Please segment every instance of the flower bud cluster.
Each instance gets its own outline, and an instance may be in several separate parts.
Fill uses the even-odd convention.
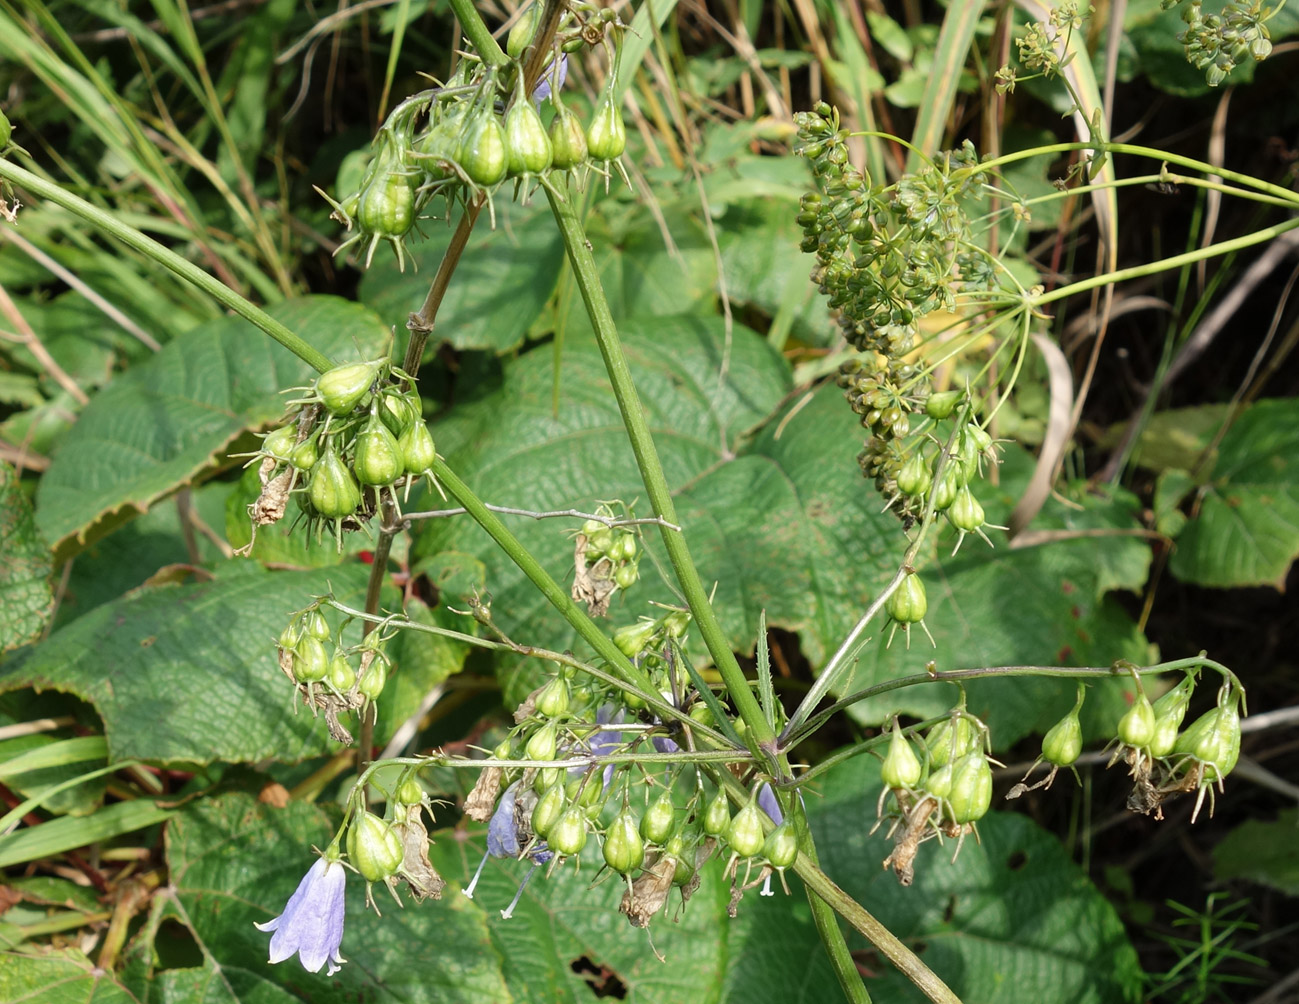
[[[267,434],[251,462],[261,461],[262,496],[248,508],[255,526],[277,521],[284,515],[284,502],[291,494],[300,508],[300,517],[316,530],[317,540],[326,524],[332,525],[340,549],[342,531],[359,529],[375,514],[383,498],[398,506],[397,491],[428,475],[436,456],[434,440],[422,416],[422,406],[417,392],[402,389],[411,379],[382,359],[338,365],[320,376],[298,402],[287,423]]]
[[[1205,73],[1207,85],[1215,87],[1222,83],[1235,67],[1248,58],[1261,62],[1272,52],[1272,45],[1266,20],[1276,8],[1258,3],[1226,3],[1218,14],[1204,14],[1199,0],[1193,0],[1183,8],[1181,17],[1188,27],[1175,37],[1184,45],[1187,60]],[[1161,6],[1167,10],[1181,0],[1162,0]]]
[[[845,339],[862,354],[844,364],[838,381],[851,406],[871,435],[859,459],[863,472],[887,498],[896,495],[895,479],[911,448],[902,442],[915,432],[913,420],[924,408],[932,383],[928,370],[911,358],[919,342],[919,320],[934,310],[954,311],[959,294],[991,285],[993,272],[990,263],[973,261],[969,248],[975,247],[962,205],[978,188],[977,155],[969,143],[889,186],[875,184],[849,161],[846,130],[840,128],[837,114],[824,102],[796,117],[799,153],[810,161],[822,191],[804,194],[797,219],[805,234],[801,248],[818,259],[811,276],[835,313]]]
[[[527,198],[534,181],[548,187],[570,176],[581,182],[592,169],[608,180],[611,166],[622,171],[619,159],[626,149],[627,133],[616,88],[625,27],[612,9],[575,3],[564,14],[553,42],[553,56],[531,93],[526,89],[523,70],[533,46],[541,3],[533,3],[518,19],[506,42],[509,61],[502,67],[490,67],[471,52],[445,86],[416,94],[395,108],[377,134],[371,159],[357,190],[330,202],[336,218],[352,235],[339,246],[341,251],[355,244],[362,248],[367,268],[379,242],[388,241],[404,269],[405,243],[431,200],[441,198],[449,209],[454,203],[489,198],[503,182],[515,181],[515,195]],[[562,100],[561,91],[567,72],[568,53],[604,43],[610,51],[609,71],[589,122],[584,125]],[[549,127],[544,124],[540,107],[547,100],[555,109]]]
[[[324,710],[332,738],[349,745],[353,737],[338,718],[344,712],[364,709],[377,700],[383,691],[393,666],[386,650],[386,638],[382,629],[371,630],[356,646],[345,646],[342,642],[343,627],[333,632],[318,602],[293,615],[278,641],[279,666],[294,684],[303,702],[315,712]]]

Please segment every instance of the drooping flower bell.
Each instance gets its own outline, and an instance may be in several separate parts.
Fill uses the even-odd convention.
[[[336,857],[327,852],[306,873],[280,915],[268,922],[254,924],[261,931],[274,932],[270,941],[269,962],[279,963],[297,954],[303,967],[310,972],[316,973],[328,962],[327,975],[334,974],[345,960],[339,954],[344,928],[344,901],[346,870]]]

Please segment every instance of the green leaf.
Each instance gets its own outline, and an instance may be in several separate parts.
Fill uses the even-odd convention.
[[[1181,580],[1211,587],[1270,585],[1283,590],[1291,563],[1299,552],[1299,403],[1292,399],[1261,400],[1244,412],[1222,439],[1211,477],[1200,500],[1199,510],[1180,535],[1170,563],[1171,571]]]
[[[0,652],[12,650],[40,636],[52,614],[54,603],[52,584],[52,557],[35,525],[30,501],[22,489],[21,480],[13,466],[0,460],[0,559]]]
[[[497,230],[490,230],[486,214],[480,217],[441,304],[429,348],[430,352],[444,341],[459,349],[478,349],[505,354],[520,345],[533,322],[541,314],[555,286],[563,260],[562,242],[548,211],[541,202],[531,209],[497,208]],[[432,235],[429,241],[411,245],[408,252],[418,268],[401,272],[395,259],[380,255],[361,281],[359,298],[392,325],[404,325],[408,314],[420,310],[452,235],[444,222],[431,221],[426,224]]]
[[[109,973],[97,967],[82,953],[70,949],[37,957],[12,953],[0,954],[0,998],[12,1004],[137,1004],[138,999],[115,982]]]
[[[103,720],[110,760],[143,759],[167,763],[207,764],[216,761],[247,762],[273,757],[290,762],[333,750],[323,722],[295,704],[291,685],[277,665],[276,640],[293,612],[332,588],[343,601],[360,602],[368,569],[357,564],[310,572],[269,572],[251,561],[233,561],[219,567],[210,581],[142,589],[102,605],[52,634],[43,644],[21,653],[0,671],[0,690],[30,687],[70,692],[93,704]]]
[[[130,833],[164,821],[172,815],[172,810],[164,808],[148,799],[133,799],[106,806],[89,816],[81,818],[65,816],[0,836],[0,868],[46,857]]]
[[[1279,890],[1289,896],[1299,896],[1299,841],[1295,838],[1299,829],[1299,810],[1283,810],[1274,821],[1251,819],[1236,826],[1214,849],[1215,877],[1220,881],[1247,879]]]
[[[1120,918],[1055,839],[1022,815],[994,811],[978,823],[979,842],[967,837],[954,864],[951,843],[925,842],[917,853],[915,883],[906,889],[878,865],[893,850],[883,828],[872,834],[880,782],[874,759],[862,755],[829,772],[819,798],[808,798],[808,810],[823,870],[919,955],[963,1000],[988,1004],[1023,1004],[1026,988],[1050,988],[1050,999],[1081,1004],[1115,1004],[1139,1000],[1141,970]],[[884,965],[866,984],[875,1000],[904,1004],[927,999],[898,972]],[[853,935],[849,947],[868,948],[861,937]]]
[[[58,550],[70,552],[180,486],[192,482],[225,458],[223,451],[242,431],[272,422],[284,414],[283,389],[307,383],[314,375],[311,368],[241,318],[226,317],[192,330],[117,379],[91,400],[73,429],[66,436],[41,481],[37,497],[37,525]],[[390,340],[390,330],[366,309],[334,297],[314,296],[273,305],[268,312],[333,358],[373,358]]]
[[[501,1004],[514,1000],[501,976],[501,959],[491,943],[483,910],[460,895],[448,893],[441,901],[398,909],[389,900],[381,918],[365,908],[362,883],[353,875],[348,877],[346,931],[341,953],[348,961],[332,978],[303,972],[296,957],[273,967],[266,960],[270,936],[253,927],[278,915],[315,858],[312,849],[329,843],[339,820],[310,805],[294,801],[282,810],[268,807],[241,793],[197,802],[174,820],[167,832],[167,854],[176,895],[193,937],[211,960],[209,971],[230,981],[239,1002],[308,998],[316,1004],[342,1004],[362,999],[380,1004]],[[151,945],[143,937],[130,947],[130,954],[144,958],[152,978]]]
[[[55,786],[106,765],[106,747],[102,736],[86,736],[61,740],[47,734],[33,734],[0,741],[0,781],[24,798],[38,796]],[[96,809],[102,800],[107,780],[105,775],[57,792],[42,800],[42,808],[60,814],[84,815]]]

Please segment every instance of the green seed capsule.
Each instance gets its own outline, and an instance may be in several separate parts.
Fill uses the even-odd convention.
[[[262,451],[277,460],[289,461],[296,443],[297,428],[291,425],[276,429],[264,437],[262,445]]]
[[[539,11],[541,6],[540,2],[534,2],[527,7],[515,22],[507,36],[506,49],[507,54],[513,59],[519,59],[527,48],[532,42],[536,32]]]
[[[320,516],[331,519],[345,517],[354,513],[361,500],[360,489],[353,474],[341,461],[330,444],[312,470],[308,493],[311,504]]]
[[[925,412],[931,418],[938,420],[946,419],[951,415],[964,395],[964,391],[956,390],[932,393],[925,402]]]
[[[329,665],[328,678],[330,686],[340,693],[350,691],[356,682],[356,673],[341,653],[334,656]]]
[[[365,232],[386,237],[400,237],[409,232],[415,223],[415,193],[411,178],[402,169],[379,172],[361,191],[356,217],[361,229]]]
[[[547,845],[558,853],[565,855],[579,855],[587,842],[586,817],[580,807],[570,806],[557,819],[546,835]]]
[[[614,577],[615,584],[621,589],[628,589],[637,582],[639,576],[638,571],[635,565],[628,564],[620,567],[615,570]]]
[[[665,856],[674,862],[672,883],[678,886],[685,886],[692,880],[695,874],[695,869],[693,863],[692,844],[688,843],[683,834],[677,834],[670,838],[664,849]]]
[[[357,684],[359,693],[371,702],[378,700],[386,684],[388,670],[386,664],[380,659],[375,659],[366,671],[364,676],[360,677]]]
[[[354,818],[347,835],[347,846],[349,861],[367,882],[383,881],[395,874],[402,865],[404,853],[401,841],[390,825],[379,817],[367,811],[363,811]]]
[[[942,511],[948,509],[955,501],[964,482],[962,476],[962,465],[959,459],[954,456],[949,459],[941,477],[933,485],[933,502],[935,511]]]
[[[640,621],[634,624],[627,625],[614,632],[613,640],[620,651],[630,659],[636,657],[645,647],[654,633],[656,627],[652,621]]]
[[[329,626],[322,614],[317,610],[310,610],[303,617],[303,627],[306,633],[323,642],[329,639],[331,634]]]
[[[436,452],[434,440],[427,426],[422,420],[413,422],[398,442],[405,471],[410,474],[421,475],[431,468],[436,459]]]
[[[646,841],[661,844],[667,840],[675,827],[675,808],[671,799],[670,791],[665,790],[650,806],[640,820],[640,832]]]
[[[1042,755],[1046,761],[1057,766],[1069,766],[1077,760],[1082,748],[1082,729],[1076,709],[1068,714],[1048,730],[1043,739],[1042,746]]]
[[[602,528],[588,539],[588,548],[598,552],[603,555],[612,557],[611,551],[614,545],[614,540],[612,531],[606,528]]]
[[[967,486],[963,486],[958,492],[955,500],[947,511],[947,517],[954,527],[965,532],[973,532],[983,526],[985,522],[985,512],[981,505]]]
[[[906,736],[902,732],[895,721],[888,752],[881,769],[881,777],[885,785],[892,789],[902,789],[913,788],[920,780],[922,773],[922,765]]]
[[[932,483],[932,474],[929,467],[918,450],[908,458],[899,470],[896,476],[896,482],[899,490],[904,494],[913,498],[922,497],[929,489]]]
[[[641,866],[645,855],[643,842],[638,830],[637,821],[628,809],[624,808],[609,825],[603,844],[603,856],[609,867],[620,874],[628,874]]]
[[[917,623],[923,619],[927,611],[927,599],[924,585],[918,575],[911,573],[904,577],[903,581],[886,602],[886,612],[897,622],[903,624]]]
[[[293,665],[295,678],[301,683],[319,682],[325,679],[329,671],[330,659],[321,641],[309,634],[304,634],[298,643],[294,653]]]
[[[627,140],[626,130],[621,110],[616,103],[611,90],[606,89],[605,96],[597,108],[586,134],[587,148],[593,160],[605,162],[614,160],[621,156],[625,149]]]
[[[743,858],[751,857],[761,852],[766,842],[762,824],[761,812],[757,807],[755,799],[751,799],[749,803],[740,809],[732,820],[727,832],[727,841],[734,852]]]
[[[335,367],[319,377],[316,383],[316,391],[328,410],[336,415],[347,415],[363,399],[370,388],[381,364],[377,362],[360,362],[345,364]]]
[[[544,768],[537,770],[533,783],[534,790],[539,794],[543,793],[556,784],[564,784],[568,775],[564,768],[554,767],[556,768]]]
[[[500,121],[490,109],[484,109],[477,117],[469,122],[460,142],[458,158],[461,167],[473,182],[482,187],[489,187],[498,183],[505,177],[510,165],[505,132]]]
[[[953,776],[953,765],[949,763],[931,772],[924,784],[925,790],[937,798],[942,799],[947,797],[951,792]]]
[[[526,741],[524,752],[526,758],[535,761],[547,761],[555,759],[557,748],[557,728],[552,724],[548,723],[537,730]]]
[[[369,419],[357,436],[355,442],[354,469],[361,484],[376,486],[391,485],[404,471],[403,459],[396,439],[379,417],[376,409],[372,409]]]
[[[773,867],[781,869],[791,866],[797,858],[798,848],[798,842],[796,834],[788,822],[783,822],[767,835],[763,850],[764,855]]]
[[[1177,740],[1173,753],[1178,756],[1191,755],[1205,764],[1204,780],[1212,782],[1228,775],[1238,761],[1240,745],[1240,715],[1234,706],[1214,708],[1197,719]]]
[[[543,838],[548,838],[551,829],[559,819],[564,810],[564,788],[562,783],[556,783],[542,793],[533,810],[531,821],[534,832]]]
[[[974,752],[966,755],[954,765],[951,789],[947,797],[954,821],[959,824],[972,823],[982,818],[987,812],[991,802],[992,786],[992,775],[990,765],[981,752]]]
[[[295,468],[300,471],[308,471],[312,469],[319,458],[319,454],[315,437],[311,437],[296,446],[290,457],[290,461]]]
[[[419,805],[423,803],[425,795],[424,790],[414,778],[409,778],[399,786],[395,795],[397,802],[403,805]]]
[[[508,177],[539,174],[551,166],[553,151],[543,123],[535,107],[525,95],[519,94],[506,115],[505,131],[508,154]]]
[[[1171,753],[1176,743],[1178,731],[1187,711],[1194,686],[1194,678],[1188,675],[1183,680],[1164,694],[1153,703],[1153,708],[1156,718],[1156,728],[1155,733],[1149,744],[1149,751],[1153,757],[1163,757]]]
[[[400,437],[413,422],[418,415],[417,407],[401,392],[386,392],[380,397],[378,409],[379,418],[395,437]]]
[[[560,107],[557,112],[548,131],[552,149],[552,167],[565,172],[586,163],[589,155],[586,136],[576,115],[566,108]]]
[[[617,537],[610,557],[616,561],[631,561],[635,558],[638,548],[635,535],[630,533],[623,533]]]
[[[964,716],[946,719],[933,727],[926,737],[925,744],[928,751],[931,767],[941,767],[959,758],[972,750],[976,742],[973,726]]]
[[[724,792],[719,791],[707,805],[702,822],[703,831],[710,836],[720,836],[726,833],[731,821],[728,798]]]
[[[12,135],[12,125],[2,110],[0,110],[0,152],[8,145]]]
[[[567,712],[570,704],[570,694],[567,681],[560,677],[554,677],[544,686],[535,701],[536,710],[541,714],[551,718],[562,716]]]
[[[1155,736],[1156,726],[1156,717],[1151,703],[1143,692],[1139,692],[1132,707],[1123,715],[1118,724],[1117,735],[1121,742],[1129,746],[1140,748],[1146,747]]]

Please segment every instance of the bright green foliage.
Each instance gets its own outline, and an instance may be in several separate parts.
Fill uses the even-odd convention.
[[[23,644],[38,636],[51,616],[53,608],[50,554],[35,526],[30,502],[22,491],[16,471],[6,462],[0,461],[0,552],[4,557],[0,564],[0,651],[5,651]]]

